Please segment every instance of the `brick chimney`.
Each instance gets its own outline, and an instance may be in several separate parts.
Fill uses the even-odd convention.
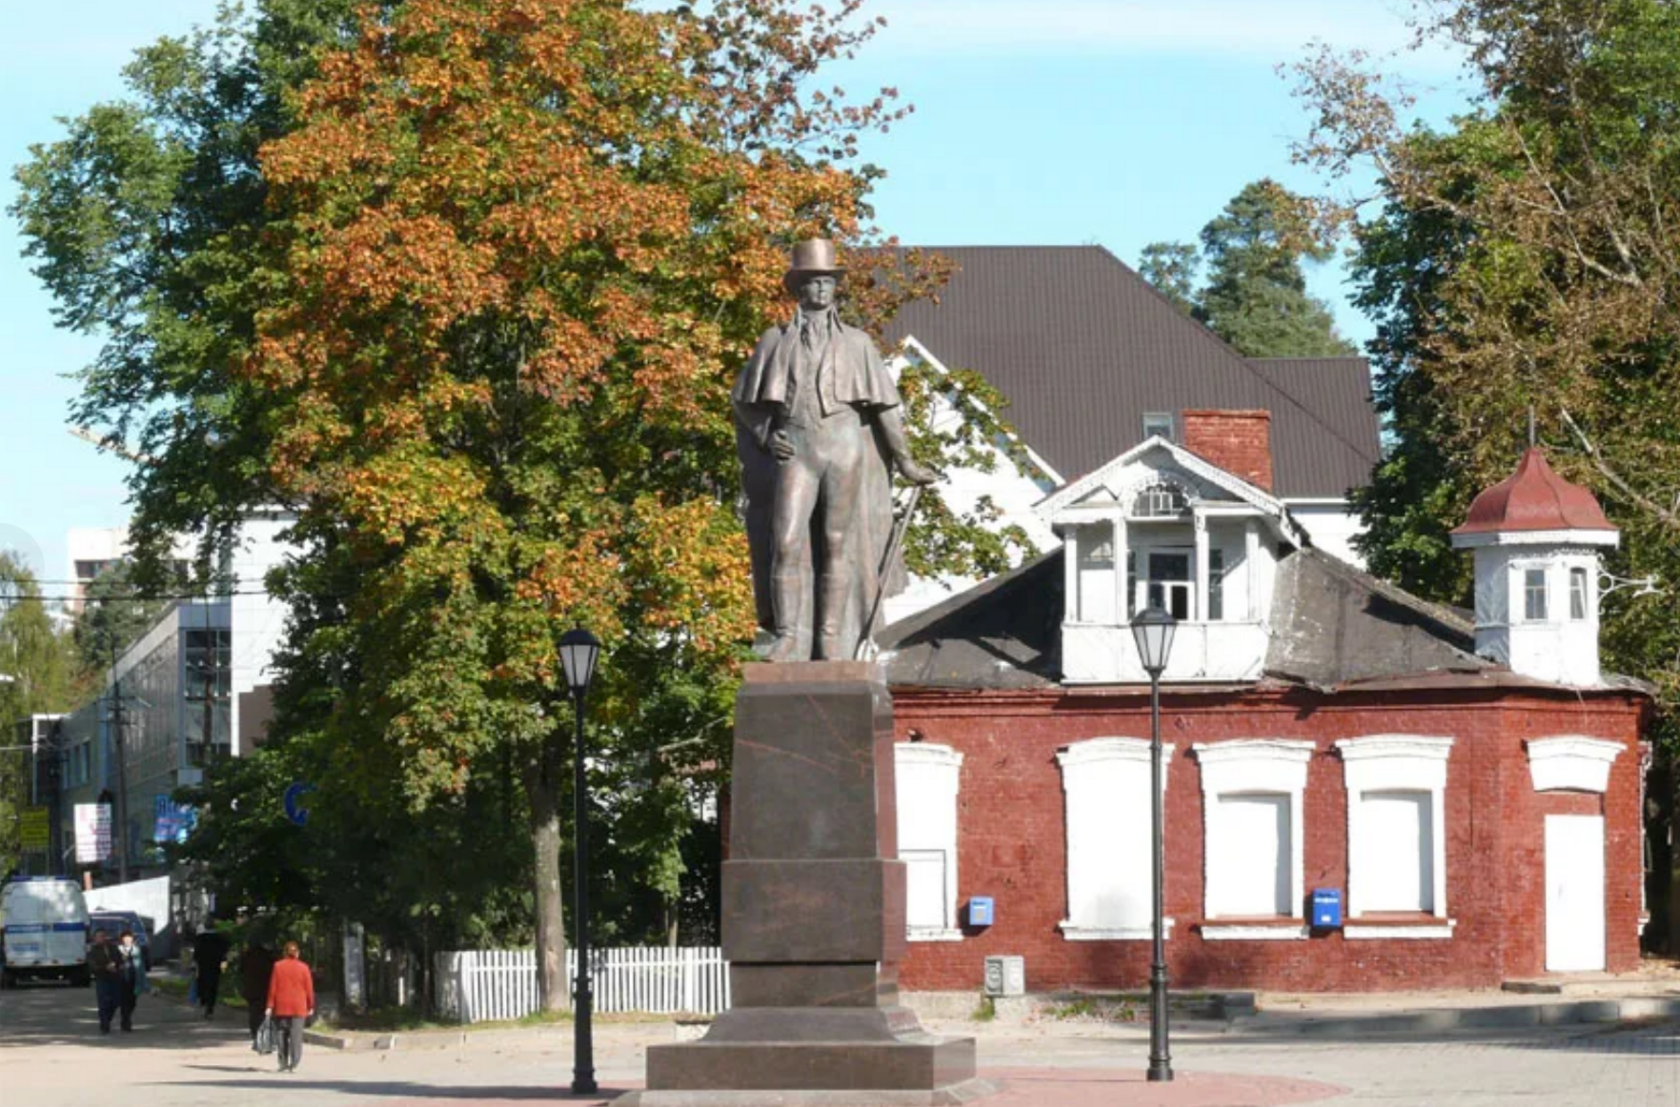
[[[1272,490],[1273,470],[1269,436],[1269,410],[1183,410],[1182,415],[1182,445],[1191,452],[1267,492]]]

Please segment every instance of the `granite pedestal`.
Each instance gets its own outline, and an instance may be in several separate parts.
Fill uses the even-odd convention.
[[[644,1107],[749,1107],[753,1104],[904,1107],[966,1102],[994,1089],[975,1078],[974,1040],[936,1038],[922,1031],[914,1012],[898,1003],[897,966],[905,951],[906,871],[897,856],[891,701],[877,664],[861,662],[750,664],[737,701],[729,849],[722,880],[723,948],[729,962],[732,1004],[700,1041],[649,1048],[646,1091],[633,1096]]]

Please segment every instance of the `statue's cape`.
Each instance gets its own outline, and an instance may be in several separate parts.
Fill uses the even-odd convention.
[[[896,406],[901,402],[895,385],[871,339],[865,332],[842,323],[836,329],[824,353],[823,372],[831,384],[830,394],[837,402],[881,408]],[[770,329],[762,335],[736,382],[731,398],[738,404],[781,404],[787,401],[793,359],[799,348],[799,333],[793,321]]]

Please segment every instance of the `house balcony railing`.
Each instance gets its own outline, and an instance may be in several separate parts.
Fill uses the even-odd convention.
[[[1263,670],[1269,636],[1265,623],[1255,621],[1184,622],[1179,623],[1163,682],[1237,682],[1258,680]],[[1066,684],[1148,683],[1149,679],[1140,662],[1129,625],[1085,623],[1064,623],[1062,629],[1062,668]]]

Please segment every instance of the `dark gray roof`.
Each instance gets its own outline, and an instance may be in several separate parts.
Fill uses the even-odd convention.
[[[1063,555],[1058,549],[962,592],[941,603],[876,632],[875,642],[888,657],[888,684],[949,688],[1031,688],[1056,686],[1059,679],[1059,644],[1063,586]]]
[[[904,306],[887,330],[889,340],[913,335],[947,366],[979,371],[1011,401],[1005,416],[1029,445],[1068,480],[1091,471],[1141,441],[1143,413],[1205,408],[1270,410],[1276,494],[1287,497],[1337,496],[1366,483],[1380,450],[1367,366],[1358,358],[1246,361],[1206,328],[1180,311],[1102,246],[1072,247],[932,247],[961,267],[934,302],[925,300]]]
[[[1451,609],[1428,603],[1351,567],[1330,555],[1308,548],[1287,557],[1279,566],[1271,619],[1273,633],[1263,673],[1266,680],[1323,689],[1365,687],[1380,681],[1392,687],[1431,685],[1442,678],[1475,678],[1479,684],[1506,671],[1474,655],[1474,628]],[[1062,553],[1055,551],[879,632],[877,642],[888,655],[888,678],[891,685],[973,690],[1053,687],[1060,679],[1058,647],[1063,595]]]
[[[1485,671],[1496,666],[1474,654],[1474,627],[1451,609],[1432,604],[1355,569],[1335,557],[1309,548],[1284,559],[1278,566],[1271,616],[1272,631],[1264,670],[1270,676],[1322,688],[1428,673]]]

